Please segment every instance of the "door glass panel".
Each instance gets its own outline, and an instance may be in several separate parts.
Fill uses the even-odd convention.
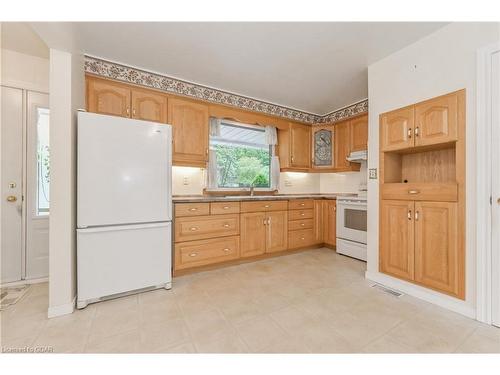
[[[362,210],[350,209],[346,208],[344,211],[344,226],[347,228],[360,231],[367,231],[367,210]]]
[[[36,214],[39,215],[49,215],[49,196],[50,174],[50,160],[49,137],[49,109],[38,107],[37,110],[37,196]]]

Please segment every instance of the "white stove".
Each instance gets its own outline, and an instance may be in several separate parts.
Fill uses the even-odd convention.
[[[344,197],[337,197],[337,232],[336,247],[337,253],[343,254],[355,258],[365,261],[367,260],[367,210],[367,196],[362,196]]]

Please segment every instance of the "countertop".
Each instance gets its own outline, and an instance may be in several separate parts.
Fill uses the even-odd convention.
[[[265,195],[257,195],[253,196],[245,195],[237,196],[239,195],[217,196],[194,195],[178,196],[173,195],[173,202],[176,203],[203,202],[228,201],[242,201],[275,200],[308,199],[335,199],[338,197],[356,197],[358,194],[342,193],[332,193],[328,194],[287,194]]]

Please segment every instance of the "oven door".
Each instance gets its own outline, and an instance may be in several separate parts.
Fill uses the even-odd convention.
[[[367,207],[366,202],[339,202],[337,205],[337,237],[343,239],[357,242],[365,244],[367,243]]]

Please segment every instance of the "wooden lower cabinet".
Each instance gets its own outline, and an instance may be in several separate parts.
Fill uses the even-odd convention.
[[[413,221],[414,205],[414,201],[385,200],[381,202],[380,213],[380,253],[379,264],[381,272],[388,274],[407,280],[413,280],[414,276],[414,226]]]
[[[239,234],[239,215],[234,214],[232,215],[215,215],[191,217],[181,217],[176,219],[175,224],[175,235],[176,241],[187,241],[228,236],[237,235]]]
[[[336,246],[336,200],[326,200],[322,202],[322,216],[323,238],[323,243],[330,246]]]
[[[265,224],[266,216],[265,212],[254,212],[252,213],[244,213],[240,215],[241,230],[240,235],[240,251],[241,257],[246,257],[260,255],[265,253],[266,243],[266,228]]]
[[[288,239],[287,235],[288,231],[288,215],[287,211],[275,211],[271,212],[261,212],[245,213],[241,214],[241,257],[247,257],[259,255],[266,253],[282,251],[287,249],[288,245]]]
[[[240,240],[239,236],[233,236],[231,237],[224,237],[212,239],[208,239],[178,243],[175,246],[175,268],[179,270],[188,268],[201,266],[233,260],[239,258],[239,248]]]
[[[314,244],[321,244],[324,242],[323,239],[323,200],[314,200],[313,208],[314,218],[312,221],[312,227],[314,230]]]
[[[458,237],[457,232],[458,221],[457,216],[457,203],[443,202],[415,202],[415,281],[428,287],[455,295],[461,295],[460,287],[463,283],[464,275],[459,272],[461,261],[459,257],[457,242]]]
[[[266,251],[268,253],[282,251],[286,250],[288,247],[288,211],[276,211],[267,213],[267,228]]]
[[[458,250],[458,227],[457,202],[429,202],[393,200],[382,200],[380,210],[380,271],[387,274],[464,299],[464,282],[463,263]]]

